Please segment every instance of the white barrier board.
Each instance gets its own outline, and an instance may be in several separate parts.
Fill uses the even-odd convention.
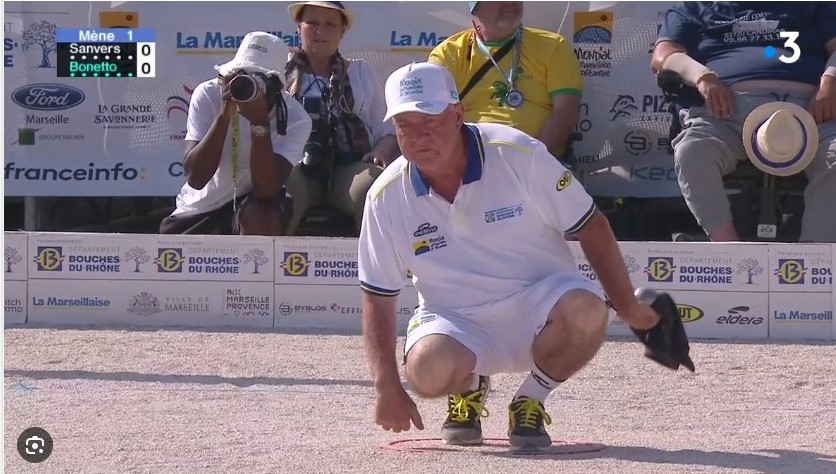
[[[14,281],[8,280],[4,282],[4,325],[17,325],[24,324],[27,319],[28,308],[26,303],[27,299],[27,291],[28,285],[26,281]]]
[[[356,273],[357,239],[268,237],[89,234],[6,232],[5,325],[34,324],[77,325],[112,325],[276,328],[360,331],[361,294]],[[661,242],[623,242],[619,244],[633,284],[670,292],[677,302],[689,337],[724,339],[836,339],[836,326],[832,318],[836,300],[831,281],[836,245],[740,244],[685,244]],[[418,299],[416,289],[409,283],[400,294],[397,314],[399,334],[403,334]],[[569,242],[580,272],[592,280],[597,280],[577,242]],[[611,311],[607,332],[614,336],[632,336],[628,327]],[[701,273],[728,277],[727,283],[682,281],[681,276]],[[220,265],[230,271],[197,271],[195,265]],[[349,272],[345,274],[318,274],[316,270]],[[87,269],[86,264],[105,266]]]
[[[273,328],[273,285],[268,282],[181,282],[177,284],[161,281],[128,281],[124,280],[84,284],[74,280],[31,280],[29,286],[29,322],[36,324],[65,325],[105,325],[156,326],[232,327]]]
[[[833,322],[832,296],[828,293],[786,293],[782,292],[769,294],[770,306],[769,338],[780,339],[806,339],[827,340],[831,339]]]
[[[352,287],[341,285],[276,285],[275,290],[276,311],[275,328],[312,328],[335,329],[345,331],[361,331],[361,303],[362,291],[358,284]],[[415,287],[405,287],[398,297],[397,324],[399,333],[405,333],[407,324],[418,301]]]
[[[791,292],[795,293],[808,292],[831,293],[833,289],[833,271],[832,246],[825,244],[775,244],[770,247],[769,280],[769,291],[774,292]]]
[[[272,282],[274,277],[272,264],[273,244],[271,237],[194,236],[36,233],[31,235],[29,249],[29,275],[33,279],[150,280],[203,281],[251,281]]]

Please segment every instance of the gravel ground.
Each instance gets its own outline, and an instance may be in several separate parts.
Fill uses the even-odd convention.
[[[77,473],[166,472],[319,473],[336,472],[521,473],[700,473],[705,472],[836,473],[836,347],[832,344],[694,342],[692,351],[698,373],[669,372],[642,358],[640,346],[631,341],[608,341],[593,362],[551,396],[546,404],[554,421],[549,429],[555,439],[606,445],[602,451],[585,454],[520,457],[494,446],[447,451],[401,452],[381,449],[382,445],[401,439],[438,437],[444,413],[444,400],[418,400],[427,430],[396,435],[377,428],[372,419],[373,396],[360,336],[263,333],[49,329],[5,329],[5,472],[66,472]],[[484,429],[487,437],[502,439],[507,421],[506,406],[522,375],[495,376]],[[17,455],[15,441],[19,433],[30,425],[45,428],[56,442],[51,458],[38,465],[28,464]]]

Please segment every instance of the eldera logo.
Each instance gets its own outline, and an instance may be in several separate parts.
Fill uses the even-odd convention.
[[[765,318],[747,315],[751,308],[747,306],[738,306],[730,308],[728,311],[728,315],[719,317],[716,322],[718,324],[727,324],[750,325],[759,325],[763,323],[764,319]]]

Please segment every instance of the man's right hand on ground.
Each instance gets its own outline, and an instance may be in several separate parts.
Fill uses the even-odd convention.
[[[389,389],[377,390],[375,408],[375,423],[379,425],[386,431],[392,431],[396,433],[409,430],[411,424],[420,430],[424,429],[423,423],[415,403],[401,385]]]
[[[734,113],[734,99],[731,91],[715,74],[706,74],[699,79],[697,86],[700,93],[705,100],[706,107],[709,113],[714,117],[726,119],[731,117]]]

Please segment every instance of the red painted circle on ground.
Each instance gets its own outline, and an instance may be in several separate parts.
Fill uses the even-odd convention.
[[[530,451],[511,452],[508,438],[486,438],[482,445],[472,446],[455,446],[442,444],[441,438],[414,438],[393,441],[381,446],[382,449],[403,452],[421,453],[432,452],[481,452],[485,453],[496,452],[503,452],[518,455],[565,455],[597,452],[603,450],[606,446],[599,443],[593,443],[558,440],[554,440],[551,446],[542,450]]]

